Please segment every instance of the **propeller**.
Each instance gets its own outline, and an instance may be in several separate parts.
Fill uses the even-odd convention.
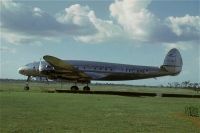
[[[39,73],[43,72],[42,71],[42,62],[40,57],[39,68]]]
[[[38,68],[40,75],[44,69],[42,63],[42,59],[40,57],[39,68]],[[48,79],[47,77],[39,76],[38,79],[39,77],[39,81],[43,81],[44,79],[44,77],[48,84],[49,84]]]

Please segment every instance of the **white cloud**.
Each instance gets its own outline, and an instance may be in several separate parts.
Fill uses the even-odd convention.
[[[108,40],[109,40],[118,36],[121,36],[121,38],[123,34],[121,33],[123,32],[121,28],[119,26],[115,25],[114,25],[112,21],[104,20],[100,20],[102,19],[97,18],[94,12],[95,11],[90,11],[88,15],[90,22],[94,25],[98,32],[96,34],[90,35],[77,36],[76,35],[75,40],[80,41],[86,43],[95,43],[95,42],[97,43],[102,42]]]
[[[183,36],[187,38],[190,38],[188,37],[194,38],[194,39],[199,37],[200,35],[200,17],[198,16],[194,16],[186,15],[183,17],[168,17],[166,21],[167,21],[169,26],[171,29],[178,37]]]
[[[122,31],[119,26],[115,25],[114,25],[112,21],[104,20],[97,18],[94,11],[92,10],[87,6],[82,6],[78,4],[74,4],[76,5],[72,5],[68,8],[65,8],[65,11],[56,15],[58,21],[65,24],[66,23],[73,23],[78,25],[82,27],[87,27],[87,29],[92,28],[96,29],[96,32],[92,32],[91,34],[75,35],[74,34],[74,39],[81,42],[86,43],[97,43],[102,42],[108,39],[110,39],[117,36],[117,35],[121,35],[121,31]]]
[[[40,17],[42,17],[43,12],[44,13],[40,8],[36,7],[34,7],[33,10],[33,15]]]
[[[147,9],[148,6],[151,2],[151,0],[116,0],[115,2],[110,5],[110,9],[111,15],[123,28],[126,32],[128,32],[130,36],[133,40],[146,41],[154,43],[157,42],[161,43],[164,42],[172,42],[185,41],[198,40],[199,38],[200,21],[199,16],[191,16],[187,15],[183,17],[169,17],[163,20],[161,20],[151,12]]]
[[[75,40],[80,41],[86,43],[94,43],[101,42],[114,37],[120,35],[121,31],[120,26],[114,25],[112,21],[104,20],[97,18],[93,10],[92,10],[87,6],[82,6],[78,4],[72,5],[63,11],[58,13],[54,16],[49,15],[48,13],[37,7],[31,8],[18,3],[10,2],[3,2],[2,8],[1,12],[2,16],[1,22],[2,34],[1,38],[12,44],[21,44],[34,43],[40,41],[56,40],[60,40],[65,38],[69,36],[73,37]],[[14,8],[17,7],[17,9]]]
[[[93,23],[91,22],[89,14],[91,14],[91,12],[94,12],[87,6],[82,6],[78,4],[73,5],[69,6],[71,7],[65,8],[65,10],[56,14],[56,20],[61,23],[66,25],[71,25],[73,24],[77,26],[79,28],[76,31],[76,33],[72,33],[72,35],[76,36],[83,35],[88,35],[93,34],[97,32],[97,30]]]
[[[88,16],[91,11],[90,10],[88,6],[82,6],[78,4],[74,4],[76,5],[72,5],[68,8],[65,8],[64,12],[60,13],[57,14],[56,17],[57,15],[57,20],[62,23],[72,23],[76,24],[80,26],[84,26],[90,24],[91,24],[91,23]]]
[[[51,38],[56,40],[65,38],[67,36],[72,36],[85,35],[92,34],[96,33],[96,30],[92,23],[88,23],[87,25],[80,25],[78,18],[74,18],[74,21],[70,21],[66,24],[65,21],[62,23],[55,18],[57,17],[52,16],[38,7],[30,8],[32,7],[27,7],[19,3],[17,3],[10,1],[3,1],[1,7],[0,14],[1,12],[1,28],[2,34],[1,38],[11,43],[24,43],[22,42],[28,43],[41,40],[47,40]],[[83,22],[82,20],[81,23]]]
[[[30,37],[23,35],[12,33],[8,32],[4,32],[1,34],[1,38],[5,40],[7,42],[11,44],[15,44],[16,45],[25,43],[27,40],[29,42],[30,41],[32,37]]]
[[[165,51],[169,51],[170,49],[175,48],[180,49],[182,51],[190,50],[194,48],[194,45],[196,45],[195,42],[191,41],[192,42],[183,42],[169,43],[163,43],[164,48],[165,46]]]
[[[13,53],[12,54],[16,53],[16,49],[7,47],[5,46],[1,46],[0,49],[1,52],[9,53]]]
[[[116,0],[115,2],[111,4],[109,10],[110,8],[111,16],[115,19],[117,19],[117,22],[123,27],[125,31],[129,33],[130,37],[134,39],[144,41],[148,40],[150,32],[156,25],[157,21],[159,21],[159,19],[157,18],[150,12],[146,9],[147,7],[151,2],[150,0],[142,0],[144,1],[136,0],[126,0],[120,1]]]

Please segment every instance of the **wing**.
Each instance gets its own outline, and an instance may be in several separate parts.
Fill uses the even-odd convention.
[[[43,59],[50,64],[50,65],[54,67],[55,74],[57,74],[62,77],[64,78],[79,79],[88,79],[86,80],[90,79],[90,77],[82,71],[79,70],[72,65],[66,61],[64,61],[60,59],[53,56],[47,55],[46,55],[42,57],[44,58]]]

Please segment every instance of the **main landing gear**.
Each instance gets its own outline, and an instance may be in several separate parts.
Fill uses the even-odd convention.
[[[24,86],[24,90],[29,90],[30,89],[29,84],[30,79],[31,81],[31,76],[28,76],[27,80],[26,81],[26,85]]]
[[[78,86],[75,85],[71,87],[71,91],[78,91],[79,90]]]
[[[83,91],[90,91],[90,87],[88,85],[83,87]]]
[[[73,91],[78,91],[79,89],[77,85],[76,86],[76,82],[75,85],[70,88],[72,92]],[[85,85],[83,88],[83,91],[90,91],[90,86],[89,88],[88,83],[86,87]]]

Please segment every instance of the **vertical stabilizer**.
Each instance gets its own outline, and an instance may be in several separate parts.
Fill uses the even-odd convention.
[[[168,72],[169,72],[170,75],[176,75],[180,73],[181,72],[183,63],[182,62],[182,58],[180,52],[179,53],[178,49],[174,48],[170,50],[167,54],[164,60],[164,62],[162,66],[161,67],[162,71],[163,69]]]

